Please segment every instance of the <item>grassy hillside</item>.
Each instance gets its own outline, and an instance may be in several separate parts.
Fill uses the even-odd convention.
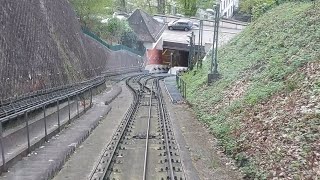
[[[320,1],[313,4],[309,2],[301,3],[287,3],[273,9],[265,14],[253,23],[226,46],[219,50],[219,72],[222,78],[208,87],[206,83],[210,57],[204,59],[204,69],[196,70],[183,75],[188,84],[187,94],[188,100],[196,112],[200,120],[210,125],[211,131],[219,140],[226,153],[236,159],[238,164],[245,173],[248,179],[256,178],[260,179],[276,177],[302,179],[320,177],[320,33]]]

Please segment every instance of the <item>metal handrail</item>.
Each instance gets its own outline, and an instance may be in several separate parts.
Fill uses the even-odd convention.
[[[108,71],[108,70],[101,72],[101,74],[113,73],[122,72],[122,73],[126,71],[124,70],[135,70],[139,68],[143,68],[140,66],[134,66],[130,67],[118,67],[120,68],[117,67],[116,69],[112,69],[112,71]],[[113,67],[109,68],[110,69]]]
[[[41,108],[46,105],[51,104],[57,101],[71,97],[81,93],[92,88],[93,87],[97,86],[105,82],[105,80],[104,78],[99,81],[101,82],[94,83],[88,86],[84,87],[80,89],[64,95],[57,97],[39,104],[33,106],[15,113],[5,117],[1,118],[0,119],[0,123],[6,122],[13,118],[17,117],[27,112],[33,111],[33,110]],[[93,81],[96,80],[95,78]]]
[[[81,82],[73,83],[66,85],[61,85],[56,87],[45,89],[39,90],[32,92],[20,95],[15,97],[11,97],[6,99],[1,99],[0,102],[0,107],[2,107],[6,105],[8,105],[17,101],[22,100],[33,97],[41,95],[45,95],[46,94],[55,92],[60,90],[65,89],[69,87],[72,87],[81,85],[85,83],[90,83],[88,82],[95,80],[93,79],[89,79],[91,80],[86,80]],[[97,78],[99,78],[98,76]]]
[[[176,75],[176,81],[177,87],[180,93],[182,93],[182,96],[185,100],[187,95],[186,93],[186,89],[187,85],[186,83],[180,76]]]
[[[35,97],[36,96],[43,95],[57,91],[58,91],[65,88],[79,85],[82,83],[73,83],[68,85],[63,85],[51,88],[39,90],[32,92],[31,92],[14,97],[7,98],[5,99],[1,99],[0,102],[0,107],[2,107],[8,105],[17,101],[22,100],[29,98]]]

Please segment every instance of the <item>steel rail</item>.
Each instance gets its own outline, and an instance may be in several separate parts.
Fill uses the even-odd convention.
[[[3,118],[10,115],[18,112],[29,107],[31,107],[40,103],[64,94],[66,94],[72,91],[74,91],[84,86],[87,86],[93,84],[100,79],[104,77],[108,77],[112,76],[112,74],[110,75],[98,76],[98,77],[78,83],[74,83],[67,85],[60,86],[48,89],[39,90],[31,93],[22,95],[15,98],[9,98],[5,100],[0,100],[0,118]]]
[[[147,179],[149,151],[150,139],[149,133],[150,133],[153,101],[154,95],[158,94],[156,98],[158,107],[158,111],[160,115],[159,119],[162,123],[162,127],[164,130],[163,134],[165,138],[166,146],[165,152],[167,156],[170,169],[167,172],[171,180],[175,178],[174,174],[169,145],[170,137],[168,133],[168,125],[167,118],[161,92],[161,89],[159,85],[159,81],[161,77],[146,78],[144,83],[141,83],[142,79],[147,76],[143,74],[130,77],[126,79],[126,84],[129,89],[133,95],[133,102],[130,106],[125,115],[120,125],[117,130],[117,135],[114,135],[114,137],[106,147],[104,151],[103,151],[99,160],[92,172],[90,174],[88,179],[93,180],[108,179],[111,174],[112,168],[115,156],[122,144],[130,123],[137,112],[139,105],[141,102],[141,88],[146,87],[147,81],[153,78],[154,79],[151,86],[149,103],[148,118],[147,125],[147,129],[144,152],[143,171],[142,180],[146,180]]]
[[[94,83],[89,85],[67,94],[61,95],[52,99],[48,100],[36,105],[34,105],[25,109],[10,115],[0,118],[0,123],[8,121],[13,118],[17,117],[25,113],[25,112],[29,112],[34,110],[37,109],[41,108],[45,105],[51,104],[57,101],[59,101],[65,99],[69,97],[71,97],[84,92],[92,88],[100,85],[104,83],[105,81],[105,79],[104,78]]]
[[[145,150],[145,154],[144,165],[143,180],[146,180],[147,170],[147,165],[148,153],[149,137],[150,123],[151,119],[152,103],[152,97],[153,95],[151,90],[150,93],[150,99],[149,104],[150,102],[149,109],[148,118],[147,131],[146,141]],[[153,89],[154,83],[153,81],[151,88],[152,89]]]
[[[157,88],[158,100],[161,117],[163,121],[164,132],[165,136],[166,146],[166,150],[168,158],[169,167],[170,173],[170,180],[173,180],[174,178],[174,174],[173,167],[171,159],[171,156],[169,148],[169,143],[168,134],[167,130],[168,126],[166,121],[167,119],[164,109],[163,103],[163,99],[160,86],[159,83],[159,79],[158,79],[156,84]]]
[[[147,84],[149,80],[153,79],[155,78],[151,76],[151,77],[148,78],[144,81],[143,86],[150,92],[151,92],[150,88],[145,85]]]
[[[100,76],[98,76],[98,77],[80,82],[76,83],[72,83],[67,85],[63,85],[46,89],[39,90],[25,94],[20,95],[16,97],[12,97],[0,100],[0,108],[11,104],[14,103],[25,100],[35,97],[48,94],[58,92],[56,91],[61,91],[70,87],[74,87],[84,85],[82,84],[90,83],[98,78],[100,78]]]
[[[135,70],[143,67],[139,66],[131,66],[131,67],[109,67],[110,70],[112,69],[111,68],[113,69],[112,70],[113,71],[109,71],[107,70],[100,73],[105,74],[111,73],[109,74],[118,73],[123,73],[127,70]]]
[[[5,117],[11,114],[13,114],[22,110],[26,108],[30,107],[39,103],[55,97],[58,96],[57,92],[52,92],[52,93],[44,95],[34,96],[36,97],[31,97],[28,99],[23,100],[15,102],[11,104],[1,107],[0,108],[0,118]],[[74,91],[78,88],[76,87],[72,87],[74,88],[63,89],[65,90],[60,90],[59,93],[61,94],[69,92]]]
[[[138,82],[137,82],[139,85],[141,90],[144,91],[144,88],[147,86],[143,86],[145,85],[141,83],[141,79],[148,76],[147,74],[145,74],[141,75],[138,79]]]
[[[116,76],[120,75],[127,74],[135,72],[142,72],[141,68],[130,68],[132,69],[127,69],[125,72],[124,70],[113,72],[106,72],[102,73],[103,76],[108,77]]]
[[[126,84],[129,88],[133,94],[134,98],[133,97],[133,102],[126,113],[125,118],[124,117],[125,122],[124,127],[120,133],[120,137],[116,140],[115,146],[110,154],[110,157],[104,168],[102,172],[100,171],[99,171],[98,167],[101,163],[103,160],[104,155],[103,157],[102,155],[99,161],[99,162],[94,169],[94,171],[90,174],[89,179],[92,180],[96,180],[94,177],[95,174],[101,174],[101,177],[105,177],[107,172],[110,167],[112,160],[116,151],[120,144],[120,142],[124,135],[125,130],[127,129],[128,125],[134,114],[137,108],[139,100],[139,96],[137,92],[134,88],[129,85],[129,82],[132,78],[133,82],[137,76],[135,77],[131,77],[126,80]]]

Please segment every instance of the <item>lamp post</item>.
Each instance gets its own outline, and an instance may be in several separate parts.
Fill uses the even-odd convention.
[[[218,3],[216,7],[216,12],[215,27],[216,31],[214,33],[216,34],[215,43],[216,43],[215,46],[214,60],[214,64],[215,64],[213,73],[216,74],[218,74],[217,67],[218,67],[217,58],[218,42],[219,38],[218,37],[219,30],[220,14],[220,4]]]
[[[193,66],[195,62],[194,61],[196,57],[195,58],[196,52],[196,44],[195,33],[192,33],[193,46],[192,57],[192,61],[191,59],[192,65],[192,69],[193,67]]]
[[[173,53],[171,51],[170,58],[170,74],[172,74],[172,70],[173,64],[172,65],[173,61]]]
[[[197,29],[193,29],[193,30],[197,30],[199,31],[198,38],[198,43],[197,47],[194,40],[194,44],[195,48],[196,49],[194,54],[194,58],[196,58],[197,68],[198,69],[200,65],[200,68],[202,68],[202,58],[201,60],[202,56],[203,42],[203,21],[204,20],[200,19],[200,23],[198,28]],[[195,37],[194,38],[195,40]],[[196,53],[198,54],[195,54]]]
[[[202,68],[202,49],[203,33],[203,20],[200,20],[199,31],[198,47],[197,50],[197,59],[198,63],[197,64],[197,69],[200,65],[200,68]]]
[[[219,77],[218,68],[217,56],[218,44],[218,33],[219,29],[220,13],[220,4],[218,3],[215,7],[215,21],[214,28],[213,39],[212,54],[212,58],[211,63],[210,72],[208,75],[208,84],[212,83],[213,81]]]
[[[191,71],[193,69],[193,65],[194,51],[195,40],[195,36],[194,32],[191,32],[191,35],[187,35],[189,38],[190,39],[186,41],[190,43],[189,44],[188,46],[190,47],[189,51],[188,62],[188,67]]]

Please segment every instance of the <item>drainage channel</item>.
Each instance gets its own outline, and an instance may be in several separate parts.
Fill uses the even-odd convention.
[[[146,179],[155,180],[181,180],[186,179],[182,167],[178,147],[175,140],[173,131],[169,117],[164,103],[159,83],[159,78],[148,75],[137,75],[127,79],[126,83],[128,87],[133,93],[134,99],[124,118],[112,138],[111,142],[107,145],[100,158],[100,160],[93,170],[90,179],[95,180],[100,180],[104,179],[113,180],[127,180],[131,179],[148,180]]]

